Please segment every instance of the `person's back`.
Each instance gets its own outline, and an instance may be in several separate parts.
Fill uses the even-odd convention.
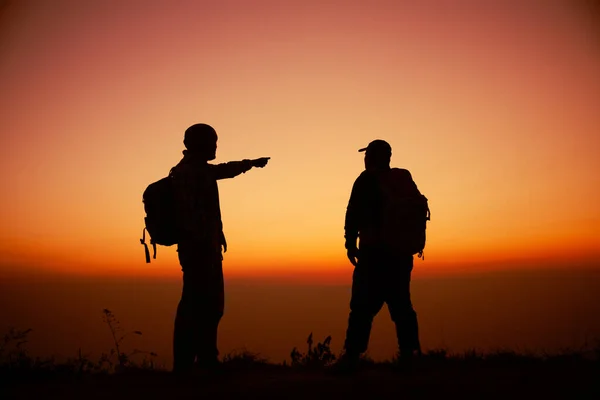
[[[350,228],[354,223],[356,231],[360,233],[360,242],[362,246],[385,245],[396,247],[405,240],[406,233],[402,232],[404,220],[409,219],[410,207],[407,207],[408,203],[420,198],[421,194],[408,170],[399,168],[384,168],[380,169],[363,171],[356,182],[354,196],[349,205],[347,216],[350,219],[357,215],[356,222],[346,220],[346,227]]]
[[[387,142],[375,139],[368,147],[358,151],[365,151],[365,170],[355,181],[347,208],[345,222],[345,244],[350,262],[355,266],[353,279],[349,318],[345,344],[345,354],[342,362],[348,365],[355,365],[361,353],[367,350],[373,318],[386,302],[396,328],[400,357],[407,358],[420,351],[417,319],[410,298],[410,282],[413,265],[413,251],[407,250],[404,226],[407,216],[407,202],[411,199],[422,197],[408,169],[390,168],[391,148]]]

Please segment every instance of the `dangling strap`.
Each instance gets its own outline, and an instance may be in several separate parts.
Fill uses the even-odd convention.
[[[424,196],[423,196],[427,208],[426,211],[426,221],[430,221],[430,217],[431,215],[430,210],[428,206],[428,199]],[[424,251],[422,250],[418,253],[418,257],[424,260]]]
[[[150,263],[150,255],[148,247],[145,241],[146,232],[146,228],[144,228],[142,238],[141,237],[140,242],[144,247],[145,253],[146,263]],[[156,258],[156,247],[154,243],[154,258]]]
[[[153,247],[153,258],[156,259],[156,254],[157,250],[156,243],[152,240],[151,239],[151,243]]]

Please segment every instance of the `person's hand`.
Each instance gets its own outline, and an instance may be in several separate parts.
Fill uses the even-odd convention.
[[[223,231],[221,231],[220,238],[220,243],[222,247],[223,253],[227,252],[227,243]]]
[[[227,253],[227,243],[225,242],[221,244],[222,248],[222,252],[220,253],[221,255],[221,260],[224,260],[224,255],[223,255],[226,251]]]
[[[358,263],[359,254],[359,250],[356,248],[351,248],[347,250],[347,256],[350,261],[352,264],[352,265],[356,267]]]
[[[269,161],[270,157],[264,157],[256,159],[255,159],[251,161],[253,167],[257,167],[262,168],[267,165],[268,161]]]

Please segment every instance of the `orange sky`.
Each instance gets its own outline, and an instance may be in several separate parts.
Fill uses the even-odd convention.
[[[184,129],[201,121],[213,125],[220,136],[216,162],[270,156],[269,166],[220,183],[222,214],[230,248],[224,266],[231,276],[349,268],[343,248],[343,217],[352,184],[364,166],[358,149],[377,137],[387,140],[393,147],[392,165],[410,169],[421,191],[429,198],[432,212],[423,270],[453,272],[464,259],[476,266],[520,259],[546,260],[558,257],[596,262],[600,256],[600,59],[598,27],[580,2],[564,1],[451,2],[355,1],[99,1],[0,1],[0,169],[0,271],[26,265],[63,273],[98,272],[133,274],[178,273],[175,248],[159,248],[158,260],[147,266],[139,243],[144,215],[141,194],[147,185],[165,175],[180,160]]]

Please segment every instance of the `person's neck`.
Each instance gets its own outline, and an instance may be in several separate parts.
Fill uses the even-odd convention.
[[[367,171],[372,172],[377,172],[389,170],[391,169],[390,165],[377,165],[375,166],[370,166],[366,168]]]
[[[184,159],[191,161],[202,163],[207,163],[206,157],[203,156],[201,152],[193,151],[186,149],[187,150],[183,150]]]

